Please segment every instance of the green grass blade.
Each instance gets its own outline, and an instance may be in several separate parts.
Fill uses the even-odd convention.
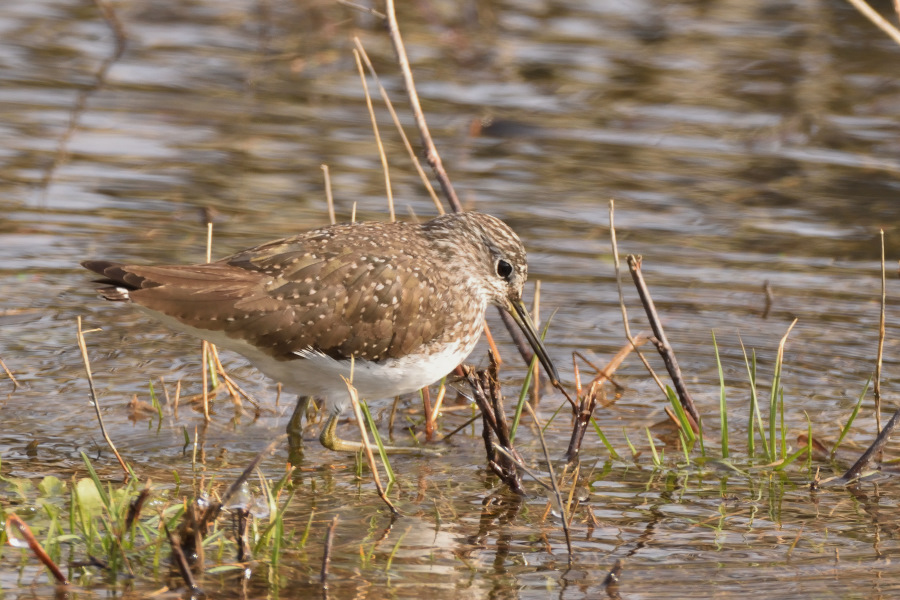
[[[208,352],[206,356],[210,389],[216,389],[219,385],[217,368],[213,354],[207,345]]]
[[[632,454],[633,459],[636,460],[638,454],[635,448],[628,437],[625,427],[622,428],[622,429],[625,440]]]
[[[783,460],[786,456],[787,452],[786,432],[784,416],[784,391],[781,387],[779,395],[780,430],[781,444],[781,456]]]
[[[83,461],[88,471],[89,475],[96,487],[102,502],[108,511],[110,508],[110,499],[95,470],[90,460],[82,450],[81,454]]]
[[[705,458],[706,457],[706,453],[704,441],[704,436],[703,419],[702,415],[698,414],[698,433],[696,437],[700,444],[701,456]],[[694,442],[691,440],[689,449],[692,449]]]
[[[515,411],[513,421],[510,428],[510,442],[514,442],[517,430],[527,397],[533,378],[534,368],[537,363],[538,358],[535,354],[530,363],[520,392]]]
[[[795,318],[780,341],[779,344],[776,358],[770,397],[770,421],[769,425],[770,435],[769,441],[770,447],[770,455],[776,458],[776,419],[778,415],[778,404],[780,399],[783,412],[783,391],[781,388],[781,379],[784,355],[784,349],[788,336],[798,321],[799,320]],[[782,421],[782,459],[784,459],[786,452],[785,433]]]
[[[776,360],[775,369],[770,393],[769,408],[769,455],[774,459],[777,455],[777,451],[776,447],[777,441],[778,396],[778,392],[780,384],[780,372],[781,366],[780,362]]]
[[[714,331],[712,331],[712,338],[719,376],[720,386],[720,407],[721,446],[722,458],[729,458],[729,447],[727,413],[726,395],[724,375]]]
[[[619,456],[605,435],[602,431],[595,419],[591,417],[591,421],[598,436],[601,441],[606,448],[611,458],[615,460],[620,460]]]
[[[812,446],[813,440],[811,420],[807,412],[804,409],[804,414],[807,421],[808,429],[808,435],[807,439],[808,445]],[[812,477],[812,450],[807,455],[807,465],[808,475]]]
[[[781,471],[796,460],[800,456],[805,453],[811,454],[811,444],[809,443],[798,450],[794,453],[787,457],[778,465],[774,467],[774,471]]]
[[[532,383],[535,365],[537,364],[538,357],[534,355],[531,360],[519,396],[516,407],[512,424],[510,428],[510,441],[514,442],[517,430],[527,397],[528,391]],[[540,335],[540,340],[544,340],[549,328],[550,322],[556,313],[555,310],[544,325]]]
[[[748,432],[748,451],[751,458],[755,455],[756,430],[758,430],[762,443],[762,447],[768,461],[771,462],[775,459],[768,454],[768,445],[760,410],[757,386],[757,365],[755,349],[752,352],[752,360],[748,356],[742,340],[739,335],[739,340],[748,374],[748,379],[750,386],[750,406],[751,404]]]
[[[300,549],[304,548],[308,540],[311,529],[311,527],[315,513],[315,509],[312,509],[309,516],[306,526],[300,540],[299,545]]]
[[[390,463],[378,430],[365,401],[360,400],[359,403],[361,409],[378,448],[380,456],[388,477],[389,483],[394,483],[396,479]]]
[[[673,389],[667,385],[666,388],[666,393],[680,424],[680,430],[683,431],[688,440],[692,443],[696,440],[696,436],[692,428],[682,405]]]
[[[547,429],[557,416],[563,407],[568,406],[567,400],[563,400],[561,403],[548,420],[544,425],[543,430],[542,428],[542,433],[546,433]]]
[[[411,525],[401,534],[390,553],[386,562],[385,568],[385,572],[390,571],[392,564],[394,558],[402,543],[404,539],[411,529]]]
[[[154,386],[152,380],[149,380],[149,391],[151,399],[151,403],[152,407],[156,410],[158,416],[159,422],[158,427],[160,427],[163,419],[163,412],[162,407],[155,392]]]
[[[658,468],[662,467],[659,455],[657,451],[651,434],[648,427],[645,428],[652,455],[654,464]]]
[[[691,463],[688,446],[686,439],[682,431],[678,431],[680,442],[686,462],[686,464],[688,467]]]
[[[271,539],[273,544],[280,545],[280,537],[283,537],[283,531],[277,530],[282,523],[284,514],[295,494],[295,490],[291,490],[288,494],[284,503],[273,515],[265,529],[261,532],[253,549],[253,554],[257,555],[261,554],[264,547],[270,540],[270,534],[274,534]],[[313,517],[311,513],[310,519]]]
[[[847,422],[841,431],[839,437],[831,451],[829,456],[829,460],[833,460],[836,453],[840,445],[848,432],[859,412],[862,402],[868,391],[873,377],[870,375],[866,383],[863,391],[860,395],[856,404]]]

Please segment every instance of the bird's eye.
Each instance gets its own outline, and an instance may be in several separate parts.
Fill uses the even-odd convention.
[[[496,271],[499,276],[507,280],[511,276],[513,272],[513,268],[511,264],[507,261],[503,259],[499,259],[496,266]]]

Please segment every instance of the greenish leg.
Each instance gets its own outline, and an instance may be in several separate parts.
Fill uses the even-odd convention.
[[[311,398],[310,396],[301,396],[297,398],[297,403],[286,429],[288,437],[289,462],[294,466],[298,466],[302,462],[303,454],[302,431],[302,419],[306,414]]]
[[[346,452],[357,452],[364,447],[363,443],[345,440],[337,436],[336,431],[337,421],[340,413],[335,412],[329,417],[319,438],[323,446],[333,451]],[[419,447],[408,447],[384,446],[385,451],[392,454],[424,454],[437,455],[440,453],[435,450]],[[374,443],[370,443],[373,451],[377,452],[378,448]]]

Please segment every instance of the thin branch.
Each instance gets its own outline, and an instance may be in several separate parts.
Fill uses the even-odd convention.
[[[543,427],[541,422],[529,403],[525,402],[525,407],[528,411],[537,427],[539,437],[547,464],[550,481],[557,504],[561,514],[562,526],[564,531],[566,543],[568,551],[568,561],[571,565],[573,558],[573,554],[566,510],[562,500],[562,496],[559,489],[556,476],[543,433]]]
[[[377,10],[359,4],[348,0],[336,0],[338,4],[346,6],[355,10],[369,14],[383,20],[385,19],[385,15]]]
[[[880,230],[881,254],[881,296],[878,344],[874,382],[875,413],[877,430],[881,432],[881,417],[880,413],[881,407],[881,380],[885,334],[885,314],[886,292],[884,230]]]
[[[375,138],[383,170],[390,217],[391,223],[396,220],[391,184],[389,167],[381,136],[367,84],[360,54],[358,50],[354,49],[354,54],[365,97],[367,107],[370,117]]]
[[[863,0],[848,0],[848,2],[880,29],[890,37],[898,44],[900,44],[900,31],[873,9]]]
[[[16,391],[20,386],[19,382],[17,381],[12,372],[0,357],[0,365],[12,382],[14,386],[13,391]]]
[[[420,104],[404,43],[400,34],[393,0],[386,0],[386,12],[389,35],[398,59],[398,63],[402,73],[410,104],[416,123],[422,137],[422,142],[426,152],[426,160],[432,168],[453,211],[462,213],[462,206],[447,174],[432,138]]]
[[[321,167],[323,174],[325,183],[326,199],[329,217],[329,221],[332,225],[336,224],[336,218],[331,183],[329,168],[327,164],[322,164]]]
[[[172,550],[173,555],[180,574],[188,587],[194,592],[199,592],[200,590],[194,578],[184,552],[181,546],[181,541],[180,536],[171,533],[167,525],[163,523],[164,529]]]
[[[614,222],[614,200],[610,199],[609,204],[610,236],[613,255],[619,301],[623,322],[623,326],[626,338],[649,373],[664,395],[666,394],[665,386],[655,372],[642,352],[638,349],[639,343],[632,335],[629,324],[627,311],[625,303],[623,290],[619,255],[618,250],[616,232]]]
[[[7,516],[6,523],[6,528],[7,538],[10,543],[14,540],[24,539],[30,549],[37,559],[49,569],[56,580],[59,584],[66,585],[69,583],[61,570],[47,553],[33,534],[27,524],[16,515],[11,513]]]
[[[415,121],[421,135],[427,161],[434,172],[453,212],[462,212],[462,206],[454,189],[431,136],[418,96],[405,47],[399,29],[393,0],[386,0],[387,25],[391,41],[394,47]],[[498,309],[502,319],[526,365],[531,363],[532,354],[526,341],[512,318],[502,309]],[[559,382],[554,382],[555,387],[563,393],[574,408],[574,402]]]
[[[323,586],[327,588],[327,580],[330,561],[331,551],[333,544],[334,535],[338,520],[338,515],[335,515],[332,520],[328,528],[324,544],[322,565],[320,573],[320,581]]]
[[[676,392],[683,407],[698,423],[700,418],[691,396],[686,386],[679,366],[673,350],[667,339],[653,301],[642,275],[640,258],[630,254],[627,258],[628,265],[655,337],[657,341],[656,345],[671,378]]]
[[[84,335],[82,329],[81,317],[77,316],[77,341],[81,354],[86,374],[88,380],[91,399],[101,430],[102,435],[107,444],[113,452],[123,470],[125,477],[130,478],[131,472],[110,438],[105,427],[95,390]]]
[[[358,37],[354,37],[354,42],[370,74],[373,78],[378,88],[380,94],[389,112],[400,135],[411,161],[420,177],[439,214],[444,215],[445,211],[437,195],[414,150],[395,110],[388,94],[381,82],[361,42]]]
[[[351,381],[342,377],[347,387],[355,417],[360,430],[362,443],[378,494],[381,499],[389,508],[394,515],[399,515],[399,512],[388,498],[381,483],[377,467],[372,450],[370,441],[365,426],[365,422],[359,404],[358,394],[356,388],[352,385]]]
[[[900,420],[900,408],[893,415],[870,446],[853,465],[840,478],[846,481],[850,481],[858,478],[875,455],[882,451]]]

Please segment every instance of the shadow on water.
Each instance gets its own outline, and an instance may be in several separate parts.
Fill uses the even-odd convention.
[[[567,566],[565,539],[542,489],[525,478],[526,498],[509,495],[485,469],[480,427],[465,426],[440,457],[397,457],[391,497],[405,516],[393,522],[357,459],[321,450],[313,426],[285,519],[278,565],[259,555],[249,569],[204,573],[200,586],[219,597],[319,595],[324,534],[336,515],[328,597],[578,598],[617,593],[603,582],[616,560],[624,560],[617,590],[625,597],[745,596],[748,589],[768,597],[895,597],[898,481],[889,471],[850,487],[808,487],[818,465],[823,477],[843,471],[872,437],[874,401],[869,395],[836,463],[800,460],[780,472],[746,459],[749,396],[742,344],[757,351],[760,383],[770,381],[778,342],[794,317],[800,319],[787,345],[783,378],[786,440],[794,452],[810,424],[816,437],[834,441],[875,366],[880,292],[878,229],[884,229],[889,274],[883,387],[887,398],[898,381],[897,250],[900,90],[894,69],[899,49],[842,1],[624,3],[594,2],[404,2],[399,17],[427,117],[463,203],[504,218],[526,242],[531,278],[542,280],[542,315],[553,317],[547,345],[560,367],[575,350],[604,365],[624,342],[609,246],[607,200],[615,197],[620,252],[644,255],[644,273],[711,438],[718,438],[719,377],[709,331],[715,329],[729,403],[734,463],[686,461],[671,443],[656,467],[645,430],[665,418],[659,391],[633,356],[616,373],[622,390],[594,417],[620,458],[614,460],[590,427],[586,433],[579,507],[572,520],[573,565]],[[359,35],[397,105],[405,99],[392,48],[374,17],[333,2],[118,2],[113,4],[128,41],[121,53],[99,3],[41,0],[9,6],[0,17],[0,356],[22,387],[0,375],[0,509],[32,522],[42,542],[48,537],[47,506],[67,507],[68,492],[48,495],[38,484],[55,475],[70,488],[86,477],[84,451],[106,481],[122,478],[98,431],[75,339],[76,315],[85,325],[95,380],[109,433],[141,478],[155,482],[151,511],[161,511],[198,491],[224,487],[283,429],[294,403],[238,356],[223,356],[234,379],[263,403],[259,414],[220,395],[195,455],[203,415],[188,400],[173,410],[175,381],[185,397],[200,392],[198,346],[129,310],[100,302],[77,261],[112,256],[135,262],[198,262],[205,259],[205,215],[214,215],[216,256],[323,224],[327,221],[320,164],[329,164],[339,218],[385,218],[384,183],[353,59],[352,36]],[[167,582],[167,553],[131,580],[72,563],[86,560],[84,547],[62,545],[60,560],[78,586],[71,597],[146,596]],[[0,548],[0,582],[5,599],[52,593],[45,572],[22,549]],[[393,132],[383,126],[399,214],[434,214]],[[389,431],[390,402],[372,404],[382,432],[405,444],[422,423],[417,399],[404,399]],[[525,376],[511,345],[499,334],[506,394],[511,399]],[[531,467],[545,473],[534,425],[525,416],[516,447]],[[546,429],[548,444],[561,456],[572,427],[565,409]],[[464,399],[453,399],[438,424],[450,432],[474,415]],[[271,481],[284,475],[285,447],[263,461],[260,472]],[[228,522],[206,553],[234,561]],[[547,424],[563,398],[546,388],[537,411]],[[160,415],[149,406],[148,381],[171,395]],[[634,294],[626,288],[633,330],[646,328]],[[775,296],[765,319],[765,281]],[[478,347],[471,361],[485,365],[485,347]]]

